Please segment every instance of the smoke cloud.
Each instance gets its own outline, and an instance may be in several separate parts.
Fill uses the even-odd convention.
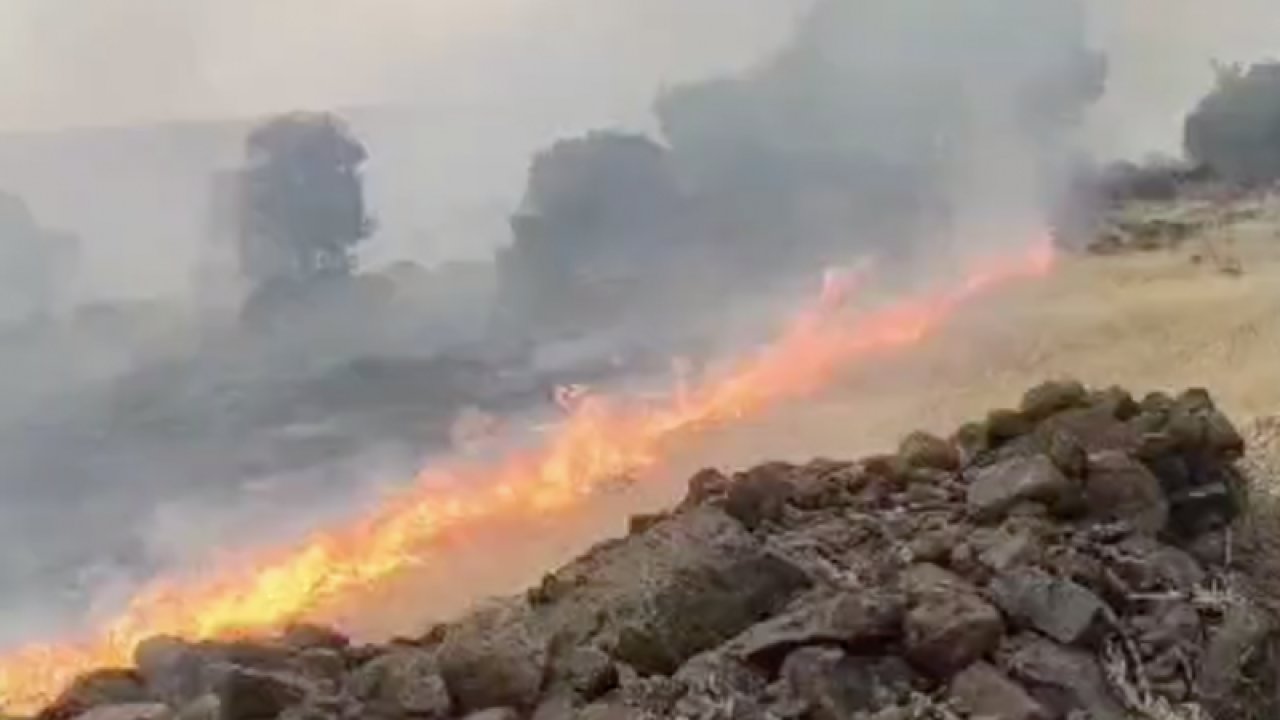
[[[494,250],[512,243],[509,215],[521,204],[531,156],[555,141],[601,127],[647,133],[679,182],[671,236],[702,242],[724,226],[723,240],[759,243],[758,269],[777,269],[768,252],[811,247],[817,260],[863,252],[907,236],[936,243],[946,212],[954,240],[1009,236],[1039,224],[1061,166],[1078,150],[1106,156],[1177,150],[1182,116],[1211,80],[1210,59],[1250,60],[1276,49],[1280,12],[1272,0],[1084,0],[1085,15],[1069,0],[827,1],[823,17],[805,22],[812,2],[754,0],[10,0],[0,3],[0,190],[20,200],[28,224],[76,249],[76,274],[70,316],[0,330],[0,525],[6,528],[0,642],[27,636],[52,609],[57,621],[84,608],[94,586],[126,587],[157,567],[178,565],[224,536],[245,536],[266,523],[260,509],[311,504],[290,529],[345,507],[355,483],[404,476],[462,407],[494,405],[520,413],[544,400],[545,384],[584,374],[574,354],[601,355],[592,344],[514,350],[500,373],[469,356],[440,359],[440,351],[485,342]],[[297,341],[249,336],[192,311],[189,301],[206,282],[219,219],[211,179],[241,162],[243,137],[254,117],[298,108],[338,109],[369,148],[368,192],[380,228],[361,260],[368,274],[353,297],[377,299],[378,323],[349,306]],[[1107,94],[1094,104],[1086,89],[1061,91],[1090,47],[1108,56]],[[723,270],[721,248],[685,263],[684,273],[700,282]],[[770,213],[756,198],[786,195],[788,213]],[[715,291],[703,291],[693,304],[715,310]],[[51,527],[78,529],[38,544]],[[245,485],[265,486],[256,502]]]

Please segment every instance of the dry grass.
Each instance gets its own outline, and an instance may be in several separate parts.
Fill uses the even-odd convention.
[[[691,472],[708,465],[736,468],[770,459],[853,458],[892,447],[914,428],[946,432],[992,408],[1014,404],[1026,388],[1048,377],[1072,376],[1094,385],[1119,384],[1138,391],[1206,386],[1229,415],[1242,423],[1280,413],[1280,222],[1271,212],[1225,230],[1245,273],[1235,277],[1191,260],[1205,242],[1226,243],[1228,238],[1195,238],[1176,251],[1113,257],[1067,258],[1050,278],[1031,286],[1012,289],[971,307],[928,343],[889,361],[857,368],[828,392],[709,436],[624,496],[610,497],[584,512],[489,539],[461,538],[431,564],[433,569],[381,593],[383,611],[371,633],[401,632],[426,618],[455,613],[477,597],[517,591],[598,540],[625,532],[627,515],[655,510],[677,501]],[[1254,455],[1267,469],[1253,473],[1258,487],[1280,489],[1279,457],[1276,426],[1259,421]],[[1280,599],[1280,511],[1276,511],[1271,542],[1276,545],[1276,593]],[[362,604],[361,619],[373,617]]]

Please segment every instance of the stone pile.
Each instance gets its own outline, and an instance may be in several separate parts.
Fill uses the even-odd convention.
[[[944,439],[920,432],[905,439],[896,453],[855,462],[769,463],[730,477],[710,469],[693,476],[685,501],[668,513],[633,518],[629,536],[599,545],[522,596],[488,604],[455,622],[386,646],[360,646],[328,629],[299,626],[270,641],[193,644],[158,637],[138,649],[135,668],[86,675],[40,715],[42,720],[231,720],[372,718],[434,720],[633,720],[663,718],[742,720],[980,718],[995,720],[1280,718],[1279,669],[1274,619],[1250,594],[1233,553],[1233,524],[1246,498],[1236,462],[1244,451],[1242,438],[1203,390],[1135,399],[1122,389],[1095,391],[1061,380],[1030,389],[1017,409],[998,410]]]

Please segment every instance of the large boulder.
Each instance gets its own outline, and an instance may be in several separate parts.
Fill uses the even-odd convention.
[[[1065,648],[1039,636],[1022,636],[1014,639],[1004,659],[1004,670],[1022,685],[1057,718],[1067,717],[1074,713],[1082,713],[1093,720],[1128,720],[1129,714],[1112,693],[1100,664],[1093,655],[1085,651]]]
[[[1063,644],[1082,644],[1099,639],[1109,627],[1110,610],[1102,600],[1090,590],[1070,580],[1055,577],[1037,568],[1020,567],[998,574],[991,584],[991,594],[996,604],[1014,623],[1037,631]]]
[[[1079,501],[1080,489],[1077,482],[1067,477],[1047,455],[1038,454],[1027,456],[1015,456],[994,465],[974,469],[970,471],[967,499],[969,510],[976,519],[989,522],[1001,519],[1010,509],[1023,502],[1038,502],[1058,512],[1070,512]]]
[[[875,589],[847,592],[828,600],[804,605],[752,627],[729,643],[730,651],[749,662],[765,666],[774,665],[794,649],[810,645],[829,645],[864,651],[874,650],[899,636],[905,611],[903,598]]]
[[[392,652],[364,664],[352,675],[349,689],[354,696],[375,713],[394,715],[409,715],[426,720],[443,720],[450,717],[452,702],[434,653],[423,649],[403,648]]]
[[[499,707],[527,707],[536,703],[543,685],[551,649],[549,637],[540,630],[527,606],[520,600],[491,604],[474,612],[449,629],[439,651],[439,668],[450,693],[464,711],[476,711]]]
[[[770,551],[735,519],[713,507],[699,507],[676,515],[625,542],[605,544],[548,578],[556,599],[537,609],[537,623],[562,646],[595,645],[643,673],[672,673],[688,658],[714,647],[780,610],[795,594],[810,585],[804,571]]]
[[[1159,480],[1140,462],[1128,454],[1117,451],[1104,451],[1090,456],[1085,491],[1085,497],[1091,516],[1104,522],[1123,521],[1141,532],[1154,535],[1164,530],[1169,518],[1169,505]]]
[[[972,717],[994,720],[1051,720],[1050,712],[1028,694],[1024,689],[995,667],[985,662],[979,661],[970,666],[951,680],[948,693],[950,698]]]
[[[80,677],[37,716],[37,720],[69,720],[102,706],[127,705],[152,702],[155,698],[147,688],[141,675],[132,670],[108,669],[94,672]]]
[[[963,579],[937,566],[922,563],[909,569],[904,580],[909,606],[904,623],[904,651],[912,664],[935,677],[946,678],[995,650],[1004,632],[1004,626],[999,611],[985,600],[974,586]]]

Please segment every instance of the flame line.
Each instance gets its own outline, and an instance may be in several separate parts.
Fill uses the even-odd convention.
[[[159,634],[201,640],[269,633],[417,566],[446,532],[493,522],[553,514],[579,507],[608,480],[654,467],[675,442],[756,413],[781,400],[805,396],[821,388],[852,361],[918,343],[967,300],[1008,281],[1045,274],[1054,260],[1050,244],[1042,241],[1018,257],[982,264],[952,290],[908,299],[851,319],[833,312],[828,292],[816,310],[802,315],[775,343],[719,378],[694,387],[681,387],[665,406],[625,406],[601,397],[586,396],[545,447],[516,453],[492,467],[424,471],[411,488],[392,497],[369,517],[332,530],[317,532],[298,546],[267,554],[236,567],[225,567],[198,582],[157,581],[138,594],[115,620],[83,639],[28,646],[0,656],[0,704],[12,713],[37,710],[78,675],[96,668],[127,666],[138,643]]]

